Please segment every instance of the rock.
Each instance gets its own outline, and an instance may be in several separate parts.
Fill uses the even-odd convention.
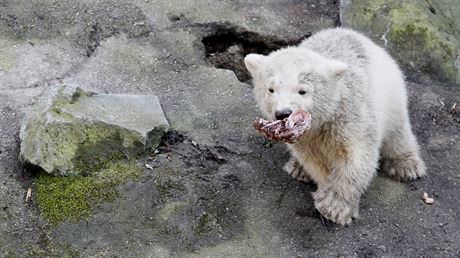
[[[356,29],[362,31],[388,50],[410,74],[424,74],[436,79],[460,85],[460,22],[458,18],[460,14],[460,6],[456,0],[433,1],[429,0],[424,1],[414,0],[403,1],[391,0],[366,1],[362,0],[342,0],[341,5],[341,18],[342,26]]]
[[[23,162],[41,167],[50,174],[61,175],[90,174],[93,169],[114,159],[118,159],[125,156],[130,157],[137,155],[148,149],[152,149],[158,146],[160,138],[169,126],[157,97],[152,95],[129,95],[99,94],[87,91],[75,86],[59,85],[47,89],[41,96],[26,116],[21,127],[20,135],[21,143],[20,154]]]

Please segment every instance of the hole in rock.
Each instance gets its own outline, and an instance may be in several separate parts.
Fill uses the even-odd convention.
[[[245,56],[250,53],[267,54],[282,47],[299,44],[303,39],[308,37],[312,34],[309,33],[298,39],[283,40],[277,37],[261,35],[257,33],[245,30],[239,27],[234,27],[227,25],[213,25],[210,35],[203,38],[202,41],[205,47],[205,54],[208,61],[217,68],[233,70],[239,81],[248,82],[251,78],[251,77],[245,66],[243,61]]]

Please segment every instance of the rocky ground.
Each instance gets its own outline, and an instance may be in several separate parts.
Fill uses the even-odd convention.
[[[263,1],[158,1],[154,0],[106,1],[20,1],[0,0],[0,256],[11,257],[61,256],[180,257],[229,257],[382,256],[408,255],[413,256],[460,256],[459,183],[460,129],[460,88],[454,85],[423,79],[408,83],[412,123],[422,147],[422,155],[427,164],[429,177],[409,183],[394,182],[383,175],[376,176],[362,201],[360,212],[361,218],[348,227],[339,227],[323,220],[314,209],[311,193],[316,186],[295,181],[280,169],[288,158],[284,145],[266,141],[251,128],[251,122],[257,113],[247,75],[241,65],[242,55],[251,52],[263,53],[287,44],[294,44],[319,29],[339,25],[339,2],[330,0],[318,1],[277,0]],[[166,135],[158,151],[137,161],[144,169],[140,176],[116,187],[116,198],[92,203],[90,215],[80,220],[52,224],[44,217],[36,197],[38,174],[23,169],[19,159],[19,128],[26,109],[45,88],[58,83],[77,84],[91,90],[110,93],[153,94],[158,96],[173,131]],[[424,204],[420,198],[424,191],[435,197],[434,205]],[[31,198],[26,198],[28,188],[32,189]]]

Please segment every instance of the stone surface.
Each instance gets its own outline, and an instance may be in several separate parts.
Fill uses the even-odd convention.
[[[429,177],[408,184],[396,182],[381,175],[375,178],[362,202],[359,219],[349,227],[338,227],[321,220],[315,211],[311,194],[316,186],[297,182],[281,170],[289,157],[283,145],[266,141],[250,126],[257,114],[249,84],[239,82],[232,71],[214,68],[206,59],[206,47],[202,40],[220,30],[225,34],[233,29],[242,32],[237,39],[249,35],[257,42],[272,42],[273,38],[295,40],[319,29],[334,26],[338,18],[338,0],[292,0],[244,1],[224,0],[188,1],[141,0],[69,1],[24,1],[0,0],[0,36],[11,51],[2,52],[9,60],[0,69],[0,253],[20,257],[54,256],[143,257],[248,257],[421,256],[459,256],[458,197],[460,193],[457,163],[460,158],[459,115],[451,110],[454,103],[459,103],[460,88],[430,80],[409,84],[411,118],[414,129],[421,142],[423,157],[427,164]],[[153,94],[158,96],[171,127],[180,133],[166,133],[158,153],[137,160],[144,169],[139,177],[117,186],[118,195],[111,201],[91,203],[89,217],[78,221],[65,221],[52,227],[38,207],[37,184],[42,181],[23,170],[18,160],[20,124],[26,110],[41,92],[59,82],[77,84],[98,92],[148,95]],[[424,204],[420,197],[423,192],[435,195],[436,202],[431,206]],[[25,196],[29,187],[33,189],[31,201],[25,202]]]
[[[25,118],[20,130],[21,150],[20,154],[23,162],[40,167],[50,174],[61,175],[90,174],[89,168],[108,162],[113,159],[125,156],[132,157],[142,153],[146,150],[152,150],[157,147],[163,134],[169,127],[157,97],[152,95],[97,94],[71,85],[55,85],[45,91],[31,108]]]
[[[388,50],[410,74],[421,73],[437,79],[460,85],[460,22],[458,18],[460,14],[460,4],[455,0],[443,0],[439,1],[423,0],[379,0],[375,1],[355,0],[342,0],[341,5],[341,18],[342,26],[353,28],[362,31]]]

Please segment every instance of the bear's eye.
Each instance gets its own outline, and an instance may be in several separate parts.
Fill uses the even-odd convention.
[[[269,92],[272,93],[274,93],[274,89],[273,88],[269,88]]]
[[[299,92],[299,95],[305,95],[306,93],[307,92],[303,90],[299,90],[298,94]]]

